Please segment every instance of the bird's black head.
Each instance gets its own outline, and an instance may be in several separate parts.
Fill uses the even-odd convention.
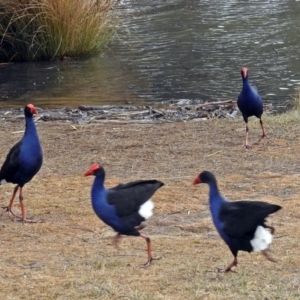
[[[207,184],[209,183],[216,182],[216,178],[215,178],[214,174],[208,171],[204,171],[201,173],[194,179],[193,184],[194,185],[202,183],[207,183]]]
[[[243,79],[246,79],[248,76],[248,69],[245,67],[244,66],[241,70],[241,74]]]
[[[102,168],[99,164],[96,164],[92,165],[89,169],[89,170],[84,173],[84,176],[88,176],[92,175],[97,176],[101,175],[105,175],[105,173],[103,167]]]
[[[25,116],[31,116],[35,114],[38,114],[37,110],[34,106],[33,104],[27,104],[24,109],[24,112]]]

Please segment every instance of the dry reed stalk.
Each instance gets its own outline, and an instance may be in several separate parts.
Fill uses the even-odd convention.
[[[85,56],[91,55],[97,52],[106,44],[113,33],[113,26],[116,22],[116,14],[114,11],[116,0],[110,0],[86,1],[78,0],[2,0],[0,4],[0,61],[45,59]]]

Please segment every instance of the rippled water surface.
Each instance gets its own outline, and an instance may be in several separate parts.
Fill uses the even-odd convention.
[[[90,59],[27,63],[19,63],[0,65],[0,76],[1,106],[15,106],[30,101],[38,106],[49,107],[76,106],[82,104],[100,105],[105,104],[140,104],[163,103],[173,100],[187,99],[194,102],[236,99],[241,87],[240,67],[248,66],[251,83],[257,87],[265,102],[273,102],[278,108],[283,107],[300,84],[300,38],[299,29],[300,1],[285,0],[263,1],[182,0],[164,1],[146,0],[130,1],[121,1],[119,9],[121,20],[117,33],[105,51],[96,57]]]

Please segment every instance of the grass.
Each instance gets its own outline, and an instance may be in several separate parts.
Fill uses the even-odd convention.
[[[290,117],[286,123],[283,116],[263,116],[265,127],[274,144],[267,141],[255,145],[261,134],[258,120],[251,117],[249,142],[254,148],[250,150],[243,150],[245,127],[242,117],[235,120],[221,120],[213,119],[206,121],[157,124],[153,123],[107,123],[75,124],[77,131],[67,123],[38,123],[38,129],[44,151],[45,160],[41,171],[24,189],[25,203],[29,217],[44,219],[44,223],[23,225],[9,220],[5,213],[0,219],[1,240],[0,247],[0,293],[3,299],[168,299],[300,299],[299,254],[300,233],[299,226],[300,205],[299,164],[300,142],[300,121]],[[283,206],[282,210],[269,218],[269,223],[277,229],[272,246],[273,256],[278,259],[278,263],[271,263],[258,253],[240,253],[237,272],[226,274],[218,272],[218,268],[225,268],[232,259],[231,253],[217,234],[210,218],[206,185],[192,186],[192,179],[204,169],[215,172],[222,194],[231,200],[254,199],[271,202]],[[122,239],[119,251],[111,246],[111,237],[115,234],[94,215],[90,203],[90,190],[92,179],[82,175],[94,162],[99,162],[105,167],[107,174],[106,186],[111,187],[118,183],[132,180],[154,178],[161,180],[166,184],[153,197],[156,206],[154,215],[148,222],[143,232],[151,237],[155,257],[159,257],[146,270],[139,267],[147,258],[145,240],[128,236]],[[16,117],[15,122],[1,122],[0,162],[4,160],[7,152],[13,143],[19,140],[21,133],[14,133],[23,128],[23,121]],[[0,187],[0,197],[1,207],[7,205],[12,191],[12,184]],[[20,213],[17,200],[13,211]]]
[[[96,53],[107,43],[113,32],[113,26],[116,21],[116,14],[114,11],[115,0],[96,0],[92,1],[72,0],[2,0],[0,4],[0,61],[4,62],[11,61],[21,61],[73,57],[91,56]]]
[[[274,122],[274,121],[279,124],[283,126],[285,126],[289,124],[293,124],[300,121],[300,88],[299,88],[297,89],[296,89],[294,94],[292,97],[291,106],[291,110],[290,110],[285,113],[279,114],[275,116],[266,114],[264,114],[263,119],[267,121]]]
[[[297,88],[295,91],[295,93],[293,97],[292,97],[294,105],[293,106],[293,110],[300,111],[300,88]]]

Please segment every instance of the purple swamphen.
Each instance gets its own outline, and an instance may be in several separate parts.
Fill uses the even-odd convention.
[[[243,81],[243,85],[242,90],[238,97],[237,104],[243,116],[243,118],[246,124],[246,128],[245,143],[244,148],[249,149],[252,147],[248,143],[249,128],[248,125],[248,118],[252,116],[259,118],[262,131],[262,135],[259,141],[264,138],[270,138],[266,134],[263,123],[262,119],[263,109],[263,103],[262,99],[255,88],[250,85],[248,77],[248,69],[244,67],[241,70],[242,79]]]
[[[42,164],[43,158],[42,150],[38,136],[36,127],[33,119],[33,115],[38,113],[35,107],[31,104],[27,104],[24,109],[25,119],[25,131],[22,139],[11,148],[0,170],[0,184],[7,182],[17,184],[14,189],[13,194],[8,206],[2,208],[6,210],[10,214],[16,216],[12,211],[12,207],[14,199],[19,188],[19,198],[22,215],[21,220],[24,222],[35,222],[26,218],[25,208],[23,200],[23,186],[27,183],[35,176],[40,169]]]
[[[242,201],[230,202],[225,199],[219,192],[215,176],[210,171],[202,171],[194,180],[193,184],[205,183],[209,185],[209,200],[210,210],[214,224],[219,234],[228,246],[234,257],[233,261],[225,270],[225,272],[231,271],[232,268],[237,265],[238,261],[237,260],[238,251],[255,252],[262,251],[262,252],[268,260],[275,262],[275,261],[269,254],[269,246],[272,241],[272,235],[276,232],[274,228],[265,224],[267,216],[281,209],[280,205],[271,204],[259,201]],[[267,227],[270,231],[266,229]]]
[[[145,227],[142,222],[151,217],[153,213],[154,204],[150,199],[157,190],[164,185],[162,182],[155,180],[141,180],[118,185],[109,189],[104,188],[105,172],[103,168],[97,164],[93,164],[90,168],[84,175],[86,176],[93,175],[95,176],[91,191],[91,200],[93,209],[97,216],[105,223],[113,228],[117,233],[113,241],[113,245],[117,246],[121,235],[135,236],[139,236],[145,239],[147,243],[148,260],[142,267],[147,267],[153,259],[152,255],[150,238],[138,232]]]

